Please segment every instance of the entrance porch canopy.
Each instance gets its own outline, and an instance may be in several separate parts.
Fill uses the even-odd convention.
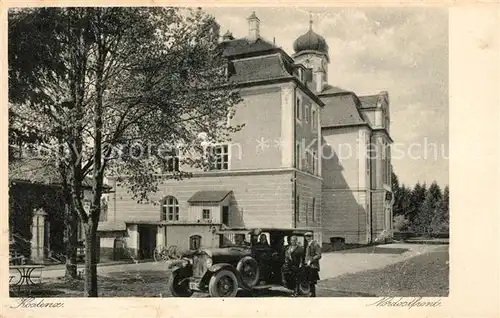
[[[204,191],[199,191],[194,194],[191,198],[187,200],[190,203],[219,203],[223,201],[225,198],[233,192],[230,190],[206,190]]]

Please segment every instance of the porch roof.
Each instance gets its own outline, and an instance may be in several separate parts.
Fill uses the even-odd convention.
[[[203,191],[199,191],[194,194],[188,201],[190,203],[218,203],[224,200],[228,195],[232,193],[232,191],[230,190],[205,190]]]
[[[103,222],[99,222],[97,231],[100,232],[122,231],[126,231],[126,223],[123,221],[107,221]]]

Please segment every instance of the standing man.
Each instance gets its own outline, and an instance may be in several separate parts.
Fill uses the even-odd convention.
[[[308,269],[308,275],[307,275],[310,285],[311,297],[316,297],[316,284],[319,279],[319,272],[320,268],[319,261],[321,258],[321,247],[313,238],[313,234],[314,233],[310,232],[305,233],[305,238],[307,242],[307,245],[305,253],[305,259],[306,265]]]

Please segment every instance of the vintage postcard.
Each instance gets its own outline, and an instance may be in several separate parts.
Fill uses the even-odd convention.
[[[178,3],[170,2],[34,3],[14,2],[3,4],[3,88],[5,132],[2,251],[6,260],[2,265],[2,317],[48,316],[87,317],[119,316],[268,317],[393,316],[469,316],[498,317],[498,204],[487,203],[498,196],[498,162],[499,6],[435,3],[425,6],[409,3],[240,3],[222,2]]]

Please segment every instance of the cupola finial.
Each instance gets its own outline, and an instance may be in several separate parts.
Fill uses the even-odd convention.
[[[313,22],[312,17],[312,13],[310,13],[310,18],[309,22],[310,26],[310,30],[312,30],[312,26]]]

